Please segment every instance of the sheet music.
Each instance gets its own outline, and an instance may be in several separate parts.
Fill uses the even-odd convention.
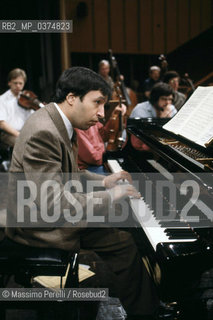
[[[198,87],[188,101],[184,105],[178,113],[168,122],[162,127],[167,130],[183,136],[188,139],[193,141],[205,147],[205,143],[213,137],[213,87]]]

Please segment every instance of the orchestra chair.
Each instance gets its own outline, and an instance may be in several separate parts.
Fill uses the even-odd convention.
[[[62,278],[65,274],[68,266],[69,266],[69,270],[64,288],[78,288],[78,253],[65,251],[60,249],[31,247],[17,243],[6,237],[0,244],[0,287],[5,288],[13,275],[15,283],[19,284],[19,287],[32,288],[33,277],[40,276],[61,276],[61,286],[62,284]],[[79,319],[79,312],[78,303],[74,301],[12,301],[1,300],[0,303],[0,319],[2,320],[6,318],[6,309],[29,309],[36,310],[39,319],[49,319],[47,313],[54,309],[54,319]],[[44,309],[47,316],[46,318],[43,313]]]

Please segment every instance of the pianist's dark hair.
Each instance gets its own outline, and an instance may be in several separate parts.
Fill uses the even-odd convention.
[[[73,93],[76,96],[80,97],[81,101],[83,98],[88,92],[95,90],[100,90],[102,94],[110,99],[111,95],[111,88],[101,76],[95,72],[90,69],[82,67],[73,67],[64,71],[60,77],[56,85],[56,90],[54,98],[54,101],[58,103],[65,101],[66,97],[69,93]]]
[[[152,105],[155,105],[158,101],[161,96],[166,96],[173,95],[173,99],[174,97],[174,92],[172,88],[168,84],[161,82],[153,86],[153,87],[150,93],[150,97],[149,100]]]

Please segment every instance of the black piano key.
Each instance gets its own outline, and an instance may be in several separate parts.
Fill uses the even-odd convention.
[[[187,227],[187,224],[185,222],[177,221],[179,220],[169,221],[165,221],[161,220],[160,222],[159,220],[160,225],[164,228],[180,227]]]
[[[178,234],[193,234],[195,233],[191,230],[193,229],[187,228],[168,228],[164,231],[167,233],[173,234],[171,233]]]
[[[182,240],[193,239],[197,239],[197,237],[192,235],[171,235],[173,236],[168,236],[169,239],[174,240]]]
[[[169,228],[165,230],[165,232],[169,238],[170,239],[197,239],[197,237],[195,233],[190,229],[189,228],[185,229],[175,229],[171,228],[170,230]]]

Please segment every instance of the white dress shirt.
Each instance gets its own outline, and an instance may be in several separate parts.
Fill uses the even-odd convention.
[[[55,102],[54,104],[56,107],[61,116],[65,126],[66,127],[69,138],[71,141],[71,139],[73,135],[73,128],[71,122],[69,120],[60,108]]]
[[[11,90],[9,90],[0,96],[0,121],[5,121],[15,129],[19,131],[21,130],[25,122],[34,111],[26,109],[18,105],[18,101],[17,97],[13,94]]]

